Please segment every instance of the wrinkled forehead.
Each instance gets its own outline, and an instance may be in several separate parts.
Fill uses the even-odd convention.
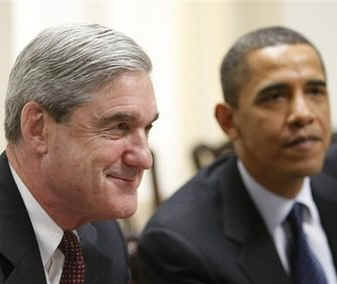
[[[155,95],[151,79],[148,73],[144,72],[127,72],[116,78],[108,84],[97,91],[93,92],[91,96],[91,100],[87,103],[86,108],[97,117],[107,117],[111,116],[116,117],[120,117],[120,113],[129,117],[147,119],[145,120],[150,120],[157,115],[157,108]]]

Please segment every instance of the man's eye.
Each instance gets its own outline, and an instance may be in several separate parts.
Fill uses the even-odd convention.
[[[259,96],[258,101],[262,103],[275,102],[280,100],[284,98],[285,98],[286,95],[285,92],[274,90],[276,91],[271,91],[265,92]]]
[[[257,103],[263,103],[261,104],[268,103],[277,103],[282,101],[288,96],[290,91],[288,85],[283,83],[277,83],[269,86],[266,86],[265,88],[258,92],[256,99]]]
[[[318,96],[323,96],[327,94],[326,89],[326,88],[319,86],[312,86],[308,88],[307,93],[311,94],[309,95]]]
[[[130,128],[129,124],[125,122],[121,122],[119,123],[118,123],[116,128],[119,130],[124,130],[122,131],[126,130],[129,130]]]
[[[268,95],[267,99],[272,100],[276,100],[284,97],[284,94],[281,92],[272,92]]]

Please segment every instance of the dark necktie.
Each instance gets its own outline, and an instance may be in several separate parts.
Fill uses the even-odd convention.
[[[65,231],[61,242],[59,248],[63,253],[65,257],[62,275],[61,277],[60,284],[84,284],[85,267],[84,258],[80,247],[79,242],[76,236],[73,232],[69,231]]]
[[[293,279],[293,283],[300,284],[328,284],[327,280],[321,265],[311,250],[302,226],[303,220],[303,213],[304,205],[298,204],[300,203],[296,203],[288,216],[287,221],[289,222],[293,236],[293,241],[290,254],[291,274]]]

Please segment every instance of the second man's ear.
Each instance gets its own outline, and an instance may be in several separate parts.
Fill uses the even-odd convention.
[[[225,103],[220,103],[216,105],[215,110],[215,116],[220,126],[227,135],[232,142],[238,138],[239,136],[239,131],[237,128],[235,121],[235,114],[233,108],[229,105]]]

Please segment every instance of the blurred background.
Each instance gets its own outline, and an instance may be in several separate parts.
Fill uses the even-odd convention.
[[[215,147],[224,143],[227,139],[215,122],[213,111],[215,104],[222,100],[219,78],[219,66],[223,56],[233,42],[242,34],[260,27],[272,25],[284,25],[297,30],[307,36],[319,48],[326,63],[331,100],[333,128],[337,126],[336,98],[337,84],[337,1],[309,0],[305,1],[295,0],[233,1],[154,0],[0,0],[0,122],[3,126],[3,107],[9,71],[17,55],[36,34],[48,26],[75,22],[96,23],[122,31],[135,39],[152,58],[154,68],[152,74],[161,118],[156,122],[150,137],[150,142],[155,158],[155,171],[151,171],[146,174],[139,190],[139,208],[136,215],[127,221],[128,229],[139,232],[153,211],[156,198],[163,201],[196,172],[196,168],[192,158],[192,150],[202,142]],[[0,132],[0,145],[2,151],[6,146],[2,126]],[[154,192],[154,185],[158,191]]]

